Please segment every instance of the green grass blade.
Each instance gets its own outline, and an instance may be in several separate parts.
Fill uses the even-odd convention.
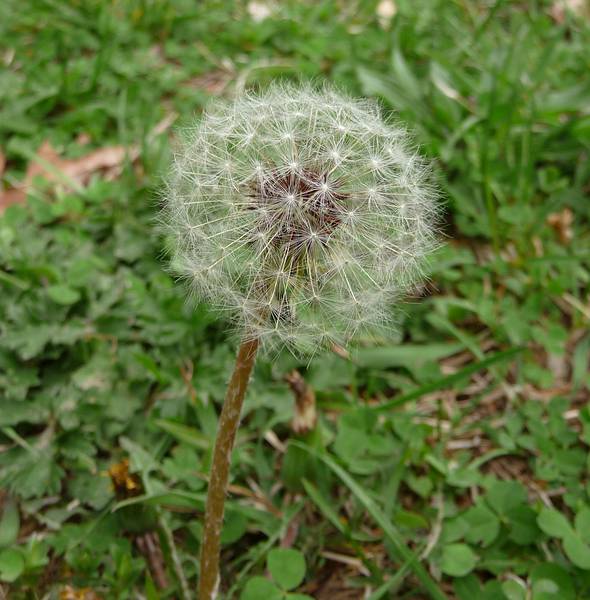
[[[160,428],[178,440],[199,449],[204,450],[210,449],[211,445],[210,439],[195,428],[166,419],[154,419],[153,422],[156,426]]]
[[[286,510],[281,522],[277,527],[273,534],[268,537],[267,541],[263,544],[254,552],[252,557],[238,573],[232,586],[227,594],[227,600],[233,599],[237,590],[241,587],[241,584],[247,574],[278,541],[284,533],[289,524],[303,508],[305,503],[301,502],[291,506]]]
[[[397,587],[403,580],[411,565],[412,561],[408,560],[400,567],[394,576],[386,581],[374,592],[369,596],[367,600],[379,600],[385,596],[389,592]]]
[[[471,364],[455,373],[419,387],[390,401],[374,406],[367,407],[368,410],[374,410],[380,412],[391,410],[431,392],[448,388],[472,374],[498,363],[509,359],[524,351],[525,348],[518,347],[496,353],[480,361]]]
[[[408,563],[433,600],[447,600],[447,596],[442,591],[426,570],[417,560],[416,556],[404,543],[401,536],[395,527],[365,491],[349,474],[328,455],[299,442],[291,440],[291,443],[303,449],[321,460],[348,488],[376,522],[393,545],[395,550],[402,560]]]
[[[323,496],[316,486],[306,479],[302,479],[302,484],[308,496],[316,505],[323,514],[342,535],[349,536],[350,532],[347,526],[345,526],[338,516],[336,512]]]

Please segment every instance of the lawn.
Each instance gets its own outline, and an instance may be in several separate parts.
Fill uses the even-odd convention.
[[[222,550],[222,600],[343,600],[446,597],[467,600],[569,600],[590,598],[590,160],[590,13],[581,1],[374,0],[235,1],[225,0],[2,0],[0,12],[0,597],[13,599],[106,600],[195,598],[207,479],[216,423],[237,347],[225,323],[203,305],[189,300],[169,266],[167,236],[157,224],[160,195],[179,128],[192,124],[212,96],[226,97],[280,78],[331,82],[349,93],[379,99],[385,113],[404,121],[425,155],[432,159],[444,203],[441,247],[430,260],[428,284],[401,307],[394,336],[318,354],[310,361],[286,353],[258,360],[234,454]],[[318,417],[300,424],[304,405]]]

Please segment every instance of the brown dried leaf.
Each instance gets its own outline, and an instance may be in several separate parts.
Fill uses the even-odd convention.
[[[139,550],[145,557],[148,563],[151,574],[156,585],[160,589],[166,589],[168,586],[168,579],[166,573],[165,561],[157,532],[149,531],[137,536],[136,541]]]
[[[348,360],[350,359],[350,354],[346,349],[339,345],[335,343],[333,343],[331,347],[332,352],[333,352],[338,356],[343,359]]]
[[[204,90],[211,95],[220,95],[226,88],[232,79],[232,74],[227,72],[228,71],[221,69],[207,72],[192,78],[185,83],[189,86]]]
[[[388,29],[393,18],[397,12],[397,6],[393,0],[381,0],[378,4],[376,8],[376,13],[380,26],[384,29]]]
[[[566,207],[562,211],[549,214],[546,220],[548,225],[550,225],[555,231],[561,243],[567,245],[573,240],[573,231],[572,226],[574,218],[574,214],[570,208]]]
[[[300,526],[299,521],[296,516],[288,525],[280,541],[280,548],[292,548],[296,541],[299,531]]]
[[[101,597],[89,587],[81,588],[75,588],[69,585],[65,585],[61,590],[59,596],[60,600],[101,600]]]
[[[561,24],[565,21],[566,15],[569,12],[578,17],[590,16],[590,8],[588,5],[586,0],[555,0],[549,10],[550,15],[556,23]]]
[[[118,170],[124,161],[128,151],[132,159],[137,158],[137,151],[134,149],[128,149],[123,146],[112,146],[99,149],[77,159],[67,160],[60,160],[56,165],[63,173],[72,179],[83,184],[87,183],[91,175],[98,171],[116,169]]]
[[[318,600],[361,600],[367,597],[366,591],[350,584],[350,578],[358,575],[358,571],[354,570],[349,566],[335,561],[326,561],[325,565],[314,579],[302,587],[299,591],[312,595],[312,597]]]
[[[18,188],[6,190],[0,190],[0,213],[5,209],[11,205],[20,203],[24,201],[26,196],[26,192],[22,189]]]
[[[88,133],[84,132],[81,132],[76,138],[76,143],[81,146],[82,146],[86,145],[90,143],[92,138],[91,137]]]
[[[25,176],[24,185],[27,186],[31,184],[33,179],[38,176],[43,176],[49,180],[50,180],[54,177],[52,173],[47,171],[47,167],[43,164],[54,166],[59,169],[61,161],[58,154],[55,149],[51,146],[50,142],[45,140],[37,151],[36,159],[29,163]]]
[[[294,415],[291,426],[294,432],[298,434],[302,434],[311,431],[315,426],[317,421],[317,417],[315,393],[311,387],[307,385],[304,379],[297,370],[294,370],[285,376],[285,379],[289,385],[295,396],[295,408]]]
[[[119,174],[123,163],[127,155],[132,160],[137,159],[138,151],[136,147],[113,146],[101,148],[75,159],[62,159],[49,141],[45,141],[38,150],[35,159],[29,163],[23,182],[18,186],[8,190],[0,191],[0,211],[8,206],[25,200],[28,190],[32,187],[34,178],[40,176],[51,182],[65,184],[70,183],[69,187],[75,188],[76,185],[86,185],[94,173],[101,171],[111,178]]]
[[[172,125],[178,117],[178,113],[171,111],[164,116],[161,121],[159,121],[150,133],[148,137],[156,137],[166,132]]]

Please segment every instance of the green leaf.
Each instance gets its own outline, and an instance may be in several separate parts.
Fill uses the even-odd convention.
[[[340,518],[338,514],[332,505],[322,494],[318,488],[306,479],[302,479],[302,484],[308,497],[313,501],[323,514],[341,534],[346,535],[348,531],[347,527]]]
[[[356,70],[357,77],[361,86],[363,93],[368,96],[378,96],[384,99],[391,105],[399,108],[406,106],[408,101],[405,97],[393,84],[388,81],[384,75],[366,67],[362,66],[358,66]]]
[[[414,475],[410,473],[406,478],[405,481],[410,488],[414,492],[423,498],[427,498],[430,494],[432,490],[433,486],[432,480],[425,476],[419,477]]]
[[[77,499],[82,503],[88,504],[97,510],[102,509],[113,496],[113,492],[112,485],[107,477],[99,477],[90,473],[77,473],[70,477],[67,484],[68,490],[72,497]]]
[[[433,599],[442,600],[447,600],[446,596],[439,588],[422,565],[418,561],[416,554],[407,548],[400,533],[368,494],[365,489],[361,486],[335,461],[327,454],[305,444],[291,440],[291,444],[298,446],[323,461],[344,483],[382,529],[385,535],[392,544],[395,550],[403,560],[408,562],[417,577]]]
[[[172,480],[184,482],[192,491],[198,491],[205,486],[205,482],[195,477],[195,471],[201,468],[201,461],[198,453],[193,447],[183,444],[173,447],[170,458],[165,458],[162,464],[162,470],[164,474]]]
[[[590,507],[584,506],[576,515],[574,522],[576,532],[586,543],[590,543]]]
[[[530,506],[522,505],[510,510],[507,515],[510,525],[510,532],[509,536],[511,540],[520,545],[525,546],[533,543],[537,538],[540,532],[537,523],[537,514]]]
[[[581,538],[577,533],[569,531],[563,536],[563,546],[567,555],[574,564],[580,568],[586,570],[590,570],[590,548]]]
[[[62,305],[70,305],[75,303],[79,300],[81,296],[80,292],[66,285],[53,285],[47,287],[47,292],[50,298],[55,302]]]
[[[144,589],[146,600],[160,600],[160,596],[150,575],[148,571],[146,574],[145,580]]]
[[[505,596],[502,589],[501,582],[498,580],[488,580],[483,586],[481,594],[477,598],[477,600],[506,600]]]
[[[466,520],[464,519],[462,514],[449,518],[444,521],[441,536],[441,544],[449,543],[458,541],[465,537],[465,536],[469,530],[469,526]]]
[[[316,459],[297,447],[289,443],[285,454],[283,458],[281,470],[281,479],[289,491],[302,491],[302,482],[304,479],[315,480],[325,480],[326,471],[324,466],[318,463]]]
[[[472,507],[464,513],[463,517],[469,525],[469,529],[465,536],[465,540],[470,543],[480,543],[484,546],[489,545],[498,535],[500,528],[500,522],[497,516],[483,504]]]
[[[248,580],[240,596],[240,600],[282,600],[283,594],[273,583],[264,577],[257,576]]]
[[[473,573],[466,576],[454,579],[453,584],[453,589],[459,600],[473,600],[479,598],[481,591],[481,586],[478,578]]]
[[[388,579],[371,594],[367,600],[382,600],[390,596],[395,589],[396,591],[405,578],[410,566],[410,561],[405,561],[396,571],[396,573]]]
[[[31,324],[15,329],[5,331],[0,339],[3,346],[17,351],[22,359],[28,360],[38,355],[54,337],[59,329],[53,324]]]
[[[590,383],[590,376],[588,372],[588,366],[590,359],[590,335],[586,335],[577,344],[572,357],[572,381],[574,389],[578,389],[582,385]],[[588,434],[588,427],[589,407],[586,405],[580,409],[580,419],[582,423],[584,431],[583,438],[587,443],[590,438]]]
[[[567,519],[563,514],[556,510],[548,507],[543,507],[540,512],[537,518],[537,522],[540,528],[547,534],[553,537],[562,538],[567,534],[572,532],[571,526]]]
[[[530,579],[532,594],[532,600],[574,600],[575,596],[575,591],[573,583],[569,574],[564,568],[556,564],[550,563],[542,563],[533,567],[530,574]]]
[[[25,566],[25,561],[23,555],[18,551],[14,549],[4,549],[0,554],[0,580],[7,582],[14,582],[23,573]]]
[[[392,53],[392,70],[396,77],[397,82],[398,82],[406,95],[414,100],[420,99],[422,92],[420,81],[412,71],[399,48],[397,46]]]
[[[0,521],[0,548],[9,546],[15,542],[18,536],[20,525],[20,517],[17,504],[11,497],[4,501],[4,507]]]
[[[355,362],[362,367],[374,369],[382,369],[394,367],[405,367],[413,373],[418,376],[427,364],[433,365],[440,359],[454,354],[463,348],[463,344],[451,343],[439,343],[437,344],[408,344],[384,347],[369,347],[359,349],[354,356]]]
[[[501,584],[502,591],[506,597],[507,600],[525,600],[527,592],[526,587],[520,583],[514,580],[507,580]]]
[[[457,577],[463,577],[473,570],[477,563],[477,555],[472,551],[470,547],[465,544],[458,543],[445,546],[443,549],[440,567],[445,574]]]
[[[245,515],[239,512],[229,510],[226,513],[220,538],[222,544],[230,544],[237,541],[246,533],[248,521]]]
[[[457,372],[416,388],[389,401],[369,407],[368,410],[373,410],[379,412],[386,412],[410,402],[432,392],[446,389],[465,381],[471,375],[489,367],[497,363],[503,362],[523,352],[525,348],[512,348],[512,349],[495,353],[488,356],[480,361],[472,363]]]
[[[59,492],[64,471],[55,460],[53,448],[47,447],[43,453],[36,456],[28,456],[26,462],[24,460],[11,482],[11,488],[25,498],[40,497],[46,494],[56,494]]]
[[[304,580],[306,567],[305,559],[302,553],[294,549],[286,548],[278,548],[270,551],[267,558],[267,565],[270,573],[277,584],[283,589],[287,591],[294,589]]]
[[[128,438],[122,437],[120,441],[121,445],[129,454],[131,461],[131,470],[134,472],[139,472],[144,474],[156,468],[157,464],[153,456],[140,445]]]
[[[500,515],[506,515],[512,509],[527,502],[527,492],[523,485],[516,481],[498,481],[491,486],[486,495],[486,501],[491,508]]]
[[[401,526],[406,528],[417,529],[428,529],[429,524],[426,518],[419,514],[410,511],[400,510],[395,513],[394,518],[396,523]]]

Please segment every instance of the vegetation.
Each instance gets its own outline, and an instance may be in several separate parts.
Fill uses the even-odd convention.
[[[0,4],[0,159],[3,188],[0,192],[0,572],[1,589],[9,598],[156,599],[195,597],[206,482],[216,422],[236,348],[225,327],[202,305],[186,304],[183,289],[167,271],[166,240],[154,225],[162,179],[168,167],[174,126],[199,113],[209,97],[279,78],[327,79],[357,96],[376,97],[414,130],[424,152],[436,161],[444,198],[446,244],[436,253],[425,293],[404,306],[396,340],[319,355],[308,365],[287,354],[257,363],[233,457],[231,494],[222,539],[223,598],[245,600],[450,597],[462,600],[570,600],[590,597],[589,373],[590,181],[590,26],[578,3],[532,1],[362,0],[280,3],[173,0],[6,0]],[[302,405],[313,415],[314,396],[318,413],[301,427]]]

